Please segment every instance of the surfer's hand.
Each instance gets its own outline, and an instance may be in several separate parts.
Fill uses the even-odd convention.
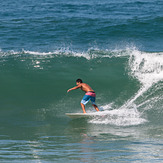
[[[67,93],[71,91],[71,89],[70,89],[66,91],[68,92]]]

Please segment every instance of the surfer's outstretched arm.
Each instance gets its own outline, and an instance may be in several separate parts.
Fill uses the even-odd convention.
[[[78,85],[72,88],[67,90],[67,93],[71,91],[76,89],[81,88],[81,85]]]

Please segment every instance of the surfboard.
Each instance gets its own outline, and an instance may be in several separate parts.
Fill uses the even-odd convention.
[[[82,118],[90,118],[96,115],[93,113],[65,113],[65,115],[67,115],[69,117],[73,119]]]

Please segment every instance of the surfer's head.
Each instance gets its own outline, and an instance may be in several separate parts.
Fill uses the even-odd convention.
[[[77,79],[76,82],[77,85],[81,83],[83,83],[81,79]]]

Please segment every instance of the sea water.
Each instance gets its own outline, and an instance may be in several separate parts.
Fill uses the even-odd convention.
[[[149,162],[163,162],[163,81],[163,13],[162,9],[163,3],[161,0],[119,0],[115,1],[103,0],[78,1],[72,0],[68,1],[64,0],[42,0],[14,1],[9,0],[1,2],[0,15],[0,162],[34,162],[38,163],[51,162]],[[85,93],[80,90],[77,90],[67,93],[68,89],[74,86],[77,78],[80,78],[94,89],[97,95],[96,102],[102,112],[97,116],[84,120],[82,119],[72,120],[65,115],[65,113],[82,113],[80,102]],[[90,103],[86,107],[86,112],[95,112]]]

